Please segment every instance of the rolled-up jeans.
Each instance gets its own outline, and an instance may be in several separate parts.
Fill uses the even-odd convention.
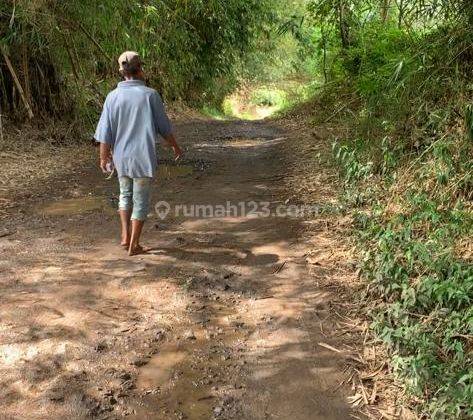
[[[148,214],[150,202],[150,194],[152,178],[132,178],[124,176],[119,178],[120,191],[119,204],[119,210],[132,210],[131,219],[143,221],[146,220]]]

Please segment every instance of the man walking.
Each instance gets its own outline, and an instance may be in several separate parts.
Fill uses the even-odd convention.
[[[151,184],[156,172],[157,163],[156,152],[156,138],[159,133],[173,149],[176,160],[180,158],[182,152],[176,141],[171,124],[166,114],[161,97],[155,90],[145,86],[141,59],[136,52],[126,51],[119,58],[119,70],[125,81],[119,83],[116,89],[109,93],[105,101],[102,114],[94,137],[100,144],[100,168],[105,172],[110,172],[112,161],[117,171],[120,188],[119,210],[121,222],[121,245],[127,248],[130,256],[145,252],[140,244],[141,232],[149,210]]]

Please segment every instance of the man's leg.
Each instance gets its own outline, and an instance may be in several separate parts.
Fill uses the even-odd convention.
[[[119,210],[121,223],[121,245],[124,247],[128,248],[130,243],[131,235],[131,217],[132,211],[130,210]]]
[[[147,217],[149,209],[150,195],[151,184],[152,178],[135,178],[133,181],[133,210],[131,218],[132,231],[129,249],[129,256],[142,253],[143,249],[140,245],[140,239],[144,223]]]
[[[120,191],[119,205],[119,209],[121,224],[121,245],[128,248],[130,243],[131,229],[131,225],[130,221],[131,217],[133,202],[132,204],[133,188],[133,179],[126,177],[119,177]]]

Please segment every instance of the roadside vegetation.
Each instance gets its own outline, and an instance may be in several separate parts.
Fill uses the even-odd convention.
[[[142,55],[149,83],[161,92],[166,101],[184,101],[195,106],[218,103],[224,96],[234,90],[240,77],[250,77],[257,69],[253,66],[255,52],[263,54],[272,50],[272,34],[278,26],[279,12],[282,2],[270,0],[225,0],[174,2],[166,0],[152,1],[127,1],[123,0],[79,1],[12,0],[0,2],[0,104],[4,115],[19,122],[29,117],[38,121],[52,117],[57,119],[80,118],[81,122],[92,125],[105,95],[118,80],[116,58],[125,49],[136,50]]]
[[[315,75],[321,82],[321,88],[314,101],[314,125],[329,122],[343,128],[333,139],[333,151],[344,185],[343,203],[346,211],[353,215],[362,275],[367,283],[365,299],[373,331],[390,350],[391,367],[405,387],[419,416],[430,418],[471,418],[473,414],[473,216],[473,127],[472,108],[473,40],[472,36],[473,8],[469,2],[381,1],[327,1],[309,1],[305,25],[312,26],[320,47]]]

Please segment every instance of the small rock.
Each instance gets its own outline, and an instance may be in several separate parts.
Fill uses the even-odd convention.
[[[183,244],[187,241],[182,237],[176,237],[175,240],[178,244]]]
[[[131,374],[127,372],[125,372],[120,375],[120,379],[124,380],[125,381],[126,381],[131,379]]]
[[[141,367],[147,364],[149,360],[144,358],[136,358],[130,363],[133,365],[137,367]]]
[[[219,415],[223,412],[223,408],[219,406],[218,406],[213,409],[214,413],[214,414],[218,416]]]
[[[196,340],[196,338],[195,334],[193,330],[189,330],[184,333],[183,338],[189,340]]]
[[[131,390],[135,388],[135,383],[131,380],[129,380],[122,383],[121,386],[122,391]]]
[[[226,405],[230,405],[233,401],[233,397],[231,396],[225,396],[223,400],[223,404]]]
[[[230,288],[230,286],[226,283],[221,284],[221,283],[216,286],[218,290],[223,291],[228,291]]]
[[[64,394],[59,390],[54,390],[49,393],[49,397],[50,401],[56,402],[60,402],[64,401]]]
[[[165,331],[161,329],[157,331],[153,340],[153,341],[158,342],[156,341],[161,341],[165,336]]]

